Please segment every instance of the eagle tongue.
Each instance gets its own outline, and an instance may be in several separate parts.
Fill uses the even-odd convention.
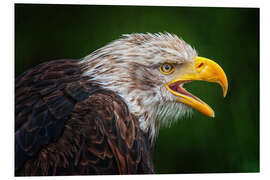
[[[185,95],[197,100],[199,100],[199,98],[198,98],[183,88],[183,84],[190,82],[192,81],[185,81],[183,82],[177,86],[177,92],[178,92]]]

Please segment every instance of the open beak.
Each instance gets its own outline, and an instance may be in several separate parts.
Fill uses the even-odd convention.
[[[186,104],[192,107],[198,111],[208,116],[213,117],[215,116],[213,111],[211,107],[201,100],[187,91],[183,88],[183,84],[191,81],[196,80],[211,82],[215,82],[219,84],[222,88],[224,97],[226,96],[228,87],[228,84],[226,75],[223,70],[218,64],[211,60],[203,57],[196,57],[195,60],[195,67],[194,64],[193,64],[187,67],[191,70],[186,72],[188,73],[183,74],[167,84],[165,86],[169,92],[171,92],[175,97],[176,95],[176,101]]]

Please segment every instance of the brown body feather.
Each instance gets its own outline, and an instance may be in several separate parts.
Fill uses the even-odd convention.
[[[129,111],[127,106],[120,96],[99,86],[89,77],[82,76],[83,70],[83,65],[74,60],[59,60],[41,64],[27,71],[16,79],[15,90],[15,172],[16,176],[44,175],[69,175],[92,174],[137,174],[154,173],[152,158],[152,152],[153,148],[149,141],[148,135],[143,133],[139,128],[138,121]]]

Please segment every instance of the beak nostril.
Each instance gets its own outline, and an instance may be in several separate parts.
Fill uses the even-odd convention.
[[[198,66],[198,68],[199,68],[204,65],[204,63],[200,63]]]

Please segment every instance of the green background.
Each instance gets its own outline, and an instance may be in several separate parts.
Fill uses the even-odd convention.
[[[230,8],[184,7],[107,6],[73,5],[31,5],[15,4],[15,68],[16,76],[31,67],[45,61],[61,58],[80,58],[87,55],[123,34],[137,32],[168,32],[176,34],[194,47],[200,55],[214,60],[221,65],[227,75],[229,86],[227,97],[223,99],[221,88],[216,84],[201,82],[193,82],[186,85],[187,89],[210,105],[215,111],[216,117],[212,119],[194,111],[192,117],[180,120],[170,128],[162,128],[155,145],[154,160],[157,173],[240,172],[259,172],[259,8]]]

